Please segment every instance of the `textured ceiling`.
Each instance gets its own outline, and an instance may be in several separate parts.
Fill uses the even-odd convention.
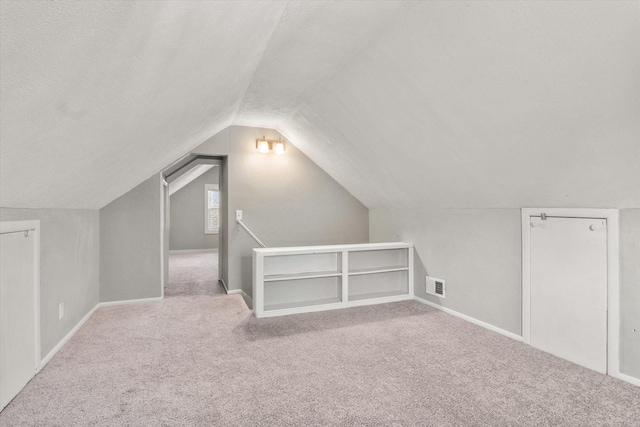
[[[15,2],[1,1],[0,206],[13,207],[98,208],[113,200],[220,130],[234,124],[276,128],[369,207],[502,207],[543,206],[640,207],[640,3],[634,2]]]

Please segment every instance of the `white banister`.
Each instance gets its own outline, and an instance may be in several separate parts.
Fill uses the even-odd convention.
[[[263,248],[266,248],[266,245],[245,225],[242,220],[238,219],[235,221],[248,233],[251,238]]]

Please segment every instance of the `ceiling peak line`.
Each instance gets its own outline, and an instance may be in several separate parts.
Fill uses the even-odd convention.
[[[281,24],[288,6],[288,1],[283,8],[280,14],[276,23],[272,28],[267,38],[267,42],[265,43],[259,58],[253,71],[249,79],[247,84],[242,92],[242,94],[239,98],[236,108],[232,116],[232,123],[235,123],[239,112],[244,102],[246,95],[254,80],[256,74],[259,68],[262,63],[269,46],[277,29]]]

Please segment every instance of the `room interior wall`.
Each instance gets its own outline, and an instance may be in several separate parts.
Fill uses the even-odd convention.
[[[41,353],[42,359],[94,308],[99,299],[100,214],[98,210],[32,209],[20,209],[0,208],[0,221],[40,220],[41,230],[41,269],[40,273],[41,325]],[[60,303],[64,303],[64,317],[58,320],[58,308]]]
[[[170,196],[170,250],[209,249],[217,249],[219,245],[219,234],[205,234],[205,184],[219,184],[219,175],[220,171],[218,167],[214,167]]]
[[[289,142],[284,155],[262,154],[255,149],[255,139],[265,135],[276,140],[282,136],[274,130],[234,126],[231,130],[231,151],[229,156],[230,188],[229,210],[233,213],[238,209],[243,211],[244,221],[267,246],[277,247],[369,242],[368,209],[324,171]],[[245,293],[252,295],[252,249],[257,247],[251,238],[233,222],[229,231],[231,241],[230,252],[230,279],[234,286],[240,286]]]
[[[419,297],[521,336],[521,241],[521,226],[520,209],[370,209],[370,238],[372,242],[399,240],[413,242],[415,246],[415,294]],[[640,209],[620,209],[620,372],[640,379]],[[427,274],[446,280],[446,300],[426,294],[424,278]]]
[[[521,228],[520,209],[370,209],[370,238],[372,242],[397,241],[413,242],[415,249],[415,295],[434,303],[490,324],[517,335],[521,335]],[[446,280],[446,299],[426,294],[425,275]]]
[[[225,231],[220,242],[221,249],[226,246],[227,258],[221,257],[220,275],[229,290],[241,290],[250,296],[252,292],[252,249],[258,245],[235,223],[235,209],[243,210],[245,223],[269,246],[295,246],[368,242],[369,233],[369,216],[368,209],[292,144],[288,142],[285,155],[259,154],[255,147],[255,139],[266,135],[269,139],[283,138],[276,130],[232,126],[215,135],[191,151],[192,154],[224,157],[220,179],[222,193],[222,225]],[[100,302],[156,297],[160,296],[161,270],[161,254],[167,247],[161,248],[161,179],[159,173],[101,209],[101,231]]]
[[[279,133],[271,129],[231,126],[224,134],[215,136],[195,149],[194,153],[212,155],[227,155],[228,192],[227,211],[229,222],[227,226],[229,239],[228,246],[227,286],[231,289],[240,289],[250,296],[252,291],[252,251],[257,245],[235,222],[235,210],[242,210],[245,224],[268,246],[294,246],[368,242],[369,228],[368,209],[325,172],[295,147],[292,143],[287,143],[285,155],[261,154],[255,149],[255,139],[265,136],[269,139],[283,138]]]
[[[620,347],[620,371],[624,374],[640,379],[640,208],[620,210]]]
[[[127,193],[100,209],[100,302],[105,302],[160,297],[162,293],[161,288],[162,279],[161,210],[162,193],[160,173],[154,175]]]

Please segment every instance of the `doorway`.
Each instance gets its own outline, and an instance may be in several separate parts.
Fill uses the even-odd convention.
[[[523,266],[523,310],[522,329],[524,342],[544,351],[599,372],[616,376],[618,372],[618,302],[617,211],[606,209],[522,209]]]
[[[39,281],[40,261],[40,221],[12,221],[0,223],[0,412],[35,375],[41,362],[40,347],[40,285]]]
[[[163,292],[165,297],[193,295],[211,295],[224,293],[224,289],[220,282],[220,270],[223,247],[224,228],[223,223],[221,159],[203,156],[188,156],[187,161],[181,161],[164,171],[165,186],[164,193],[164,251],[165,255],[164,268],[165,276]]]

